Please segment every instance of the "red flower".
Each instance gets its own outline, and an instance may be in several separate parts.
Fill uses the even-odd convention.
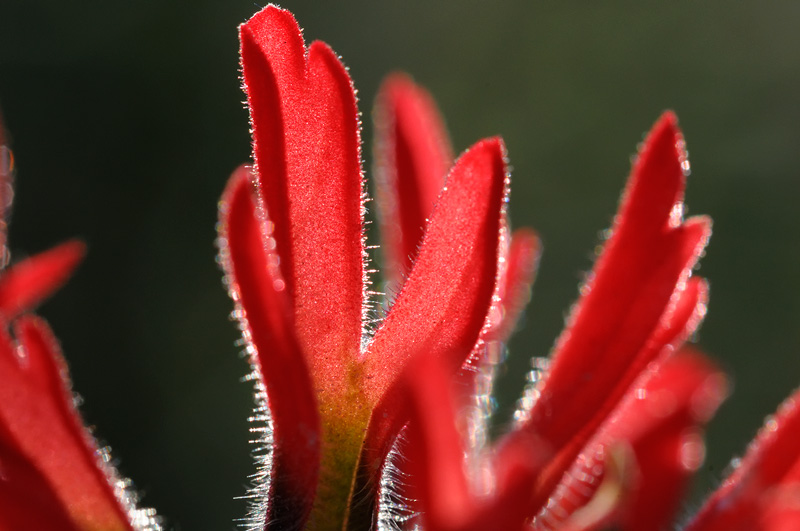
[[[262,449],[249,530],[423,528],[429,531],[668,529],[688,479],[703,461],[702,429],[728,391],[724,375],[703,355],[683,345],[706,314],[707,284],[691,274],[711,232],[708,218],[682,219],[682,201],[688,162],[675,116],[665,113],[642,146],[608,240],[548,361],[537,360],[511,430],[497,441],[487,443],[486,426],[492,374],[505,342],[527,301],[539,250],[538,238],[528,229],[510,234],[505,209],[509,184],[503,143],[498,137],[480,141],[455,161],[431,97],[404,76],[393,76],[382,88],[378,109],[379,200],[387,261],[385,289],[390,303],[374,308],[364,241],[365,195],[355,94],[346,70],[328,46],[317,41],[307,48],[292,14],[270,5],[241,27],[242,74],[251,114],[255,165],[235,171],[221,200],[220,257],[252,364],[258,404],[255,431]],[[79,419],[57,342],[43,320],[26,313],[61,284],[82,257],[83,245],[72,241],[1,272],[0,293],[0,531],[153,531],[162,528],[150,509],[135,509],[134,498]],[[795,395],[770,419],[737,468],[687,527],[692,531],[800,528],[800,412]],[[0,181],[8,185],[13,163],[0,135]]]
[[[480,141],[453,163],[450,147],[431,98],[403,76],[392,77],[383,88],[378,108],[379,202],[387,268],[385,272],[388,307],[373,308],[363,226],[365,207],[356,98],[346,70],[328,46],[317,41],[306,47],[292,14],[270,5],[240,27],[242,66],[251,119],[255,166],[239,168],[233,175],[221,203],[220,258],[251,357],[258,393],[262,469],[252,495],[261,500],[251,515],[251,529],[359,529],[415,523],[434,531],[493,529],[661,529],[669,524],[689,475],[703,462],[702,428],[726,393],[725,377],[705,356],[681,346],[703,319],[707,296],[707,283],[690,275],[711,233],[708,218],[682,219],[682,199],[688,163],[675,117],[668,112],[657,123],[640,152],[610,236],[547,366],[537,373],[521,404],[513,430],[492,445],[485,444],[481,408],[464,408],[465,397],[485,391],[503,342],[525,302],[537,255],[538,240],[527,230],[507,242],[505,151],[499,138]],[[778,500],[747,494],[754,511],[784,503],[785,488]]]
[[[507,178],[502,141],[490,138],[475,145],[456,162],[436,206],[420,203],[418,214],[398,222],[401,232],[431,217],[407,279],[380,326],[375,327],[367,303],[369,294],[363,230],[364,192],[360,156],[359,127],[353,87],[343,66],[326,44],[315,42],[307,50],[294,20],[289,13],[270,6],[241,27],[243,73],[253,126],[255,169],[243,168],[234,174],[224,198],[221,219],[221,253],[246,339],[253,349],[255,370],[266,389],[271,416],[268,440],[272,446],[264,474],[269,480],[269,526],[295,529],[310,518],[316,526],[340,526],[344,521],[369,523],[382,462],[409,414],[402,398],[401,376],[409,360],[422,351],[457,370],[475,346],[492,302],[504,224]],[[422,183],[432,176],[439,182],[445,177],[438,170],[450,164],[445,153],[429,154],[442,159],[436,169],[418,177]]]
[[[75,400],[57,341],[43,319],[27,313],[62,284],[81,260],[85,246],[79,241],[71,241],[4,269],[0,275],[0,434],[0,531],[139,531],[160,529],[150,510],[134,508],[134,495],[129,491],[127,480],[117,477],[110,464],[107,449],[100,449],[83,424],[75,408]],[[0,122],[0,177],[3,193],[10,194],[14,159],[5,143]],[[0,198],[2,204],[9,205],[10,197]],[[5,258],[5,233],[3,229],[2,239]]]

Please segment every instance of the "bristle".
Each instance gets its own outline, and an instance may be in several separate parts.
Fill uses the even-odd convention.
[[[388,454],[381,472],[379,491],[378,511],[376,525],[377,531],[397,531],[413,529],[418,529],[418,525],[413,521],[418,519],[418,513],[410,508],[414,501],[403,494],[403,487],[408,481],[407,475],[398,463],[403,462],[405,458],[402,453],[403,447],[406,443],[404,429],[397,437]]]
[[[250,433],[255,436],[249,441],[253,448],[252,453],[253,459],[256,466],[256,472],[250,475],[249,479],[251,484],[244,495],[236,497],[247,501],[248,506],[246,516],[236,521],[238,527],[244,531],[261,531],[265,528],[269,506],[268,505],[273,459],[273,425],[266,392],[259,371],[251,355],[251,372],[243,378],[243,381],[252,381],[253,385],[255,406],[252,414],[247,420],[251,422]]]
[[[112,456],[110,447],[106,445],[98,448],[96,452],[98,460],[98,466],[105,474],[113,488],[115,496],[125,511],[129,521],[135,531],[163,531],[163,521],[157,514],[155,509],[147,507],[138,507],[139,496],[135,489],[131,480],[120,475],[117,469],[117,464]]]
[[[249,441],[253,446],[252,455],[257,471],[249,477],[250,485],[245,494],[236,498],[246,500],[248,505],[245,517],[235,520],[237,527],[245,531],[263,531],[266,524],[269,506],[269,495],[271,484],[274,440],[272,419],[267,395],[256,359],[257,350],[252,343],[245,312],[241,305],[237,286],[231,275],[230,253],[227,240],[222,236],[223,232],[219,226],[216,244],[219,251],[217,261],[224,273],[223,284],[234,304],[234,308],[229,317],[235,321],[243,336],[234,343],[238,347],[244,347],[240,352],[240,356],[248,360],[251,370],[242,378],[242,382],[253,382],[254,412],[247,420],[252,423],[250,432],[256,436]],[[228,206],[223,203],[220,208]]]

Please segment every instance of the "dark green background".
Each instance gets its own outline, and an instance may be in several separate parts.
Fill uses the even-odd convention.
[[[712,282],[711,310],[698,340],[731,373],[736,389],[709,429],[709,457],[698,490],[709,490],[732,455],[742,450],[763,419],[800,381],[800,208],[800,2],[675,1],[671,2],[363,1],[355,3],[287,1],[310,39],[325,39],[344,58],[360,92],[369,169],[371,133],[370,106],[381,78],[392,69],[406,69],[435,94],[447,118],[457,151],[483,136],[503,134],[514,166],[511,210],[514,223],[540,230],[546,250],[525,327],[515,338],[501,396],[507,405],[518,393],[529,356],[546,354],[591,262],[599,231],[608,226],[637,143],[664,108],[678,111],[693,163],[687,199],[690,212],[711,214],[716,229],[700,272]],[[250,386],[238,382],[247,369],[233,345],[236,335],[214,257],[216,201],[230,171],[249,156],[248,124],[239,89],[236,26],[257,9],[251,2],[0,0],[0,100],[17,156],[18,170],[11,243],[16,258],[77,235],[89,243],[90,255],[72,282],[42,309],[63,342],[86,418],[113,447],[122,467],[176,530],[226,530],[245,512],[240,496],[251,470],[246,420],[250,406]]]

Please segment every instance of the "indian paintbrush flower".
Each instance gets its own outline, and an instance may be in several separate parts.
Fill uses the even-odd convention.
[[[605,245],[549,358],[537,359],[509,431],[492,442],[487,434],[492,377],[505,343],[528,299],[539,254],[539,240],[530,229],[510,230],[506,209],[510,179],[503,141],[497,137],[479,141],[455,160],[433,99],[404,75],[392,75],[381,89],[376,112],[377,195],[385,263],[383,294],[373,291],[365,234],[366,197],[355,92],[346,69],[326,43],[306,44],[290,12],[269,5],[240,27],[242,72],[252,126],[254,163],[235,170],[220,202],[219,257],[252,367],[258,405],[253,416],[259,452],[252,510],[244,526],[250,530],[313,530],[424,529],[429,531],[669,529],[687,482],[704,459],[703,428],[727,393],[727,379],[711,360],[685,344],[707,312],[708,284],[691,273],[711,234],[709,218],[683,216],[683,192],[690,165],[675,115],[664,113],[641,146]],[[130,531],[161,528],[151,511],[133,508],[126,481],[119,479],[77,415],[56,340],[42,320],[25,313],[64,280],[83,254],[82,244],[69,243],[3,271],[0,280],[0,530]],[[793,396],[770,418],[738,467],[687,526],[690,531],[800,529],[800,452],[800,411]],[[12,160],[3,146],[0,170],[8,183]]]
[[[75,407],[75,400],[57,340],[45,321],[29,312],[63,283],[84,256],[84,244],[78,241],[71,241],[3,269],[0,275],[0,423],[0,528],[4,531],[156,531],[160,528],[150,509],[137,509],[127,480],[117,476],[110,463],[108,451],[99,447],[81,421]],[[10,203],[12,191],[13,156],[4,139],[3,128],[0,122],[0,199],[4,215]],[[3,222],[2,239],[3,266],[7,260],[5,222]]]

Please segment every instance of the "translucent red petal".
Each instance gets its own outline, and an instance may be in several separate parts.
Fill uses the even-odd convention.
[[[412,364],[406,378],[407,397],[410,401],[410,423],[408,427],[408,462],[412,476],[418,483],[418,492],[412,493],[422,512],[421,517],[425,529],[432,531],[480,531],[489,529],[522,530],[527,528],[527,515],[524,502],[542,462],[532,456],[533,445],[518,445],[514,463],[506,463],[503,482],[495,488],[477,485],[475,475],[469,475],[461,433],[456,429],[457,408],[451,391],[449,372],[437,358],[416,358]]]
[[[424,230],[453,161],[452,149],[441,117],[431,96],[404,74],[393,74],[382,84],[376,107],[376,151],[378,179],[377,195],[381,217],[382,249],[386,258],[382,272],[391,280],[389,289],[399,289],[417,254]]]
[[[304,356],[294,335],[293,317],[287,295],[275,263],[275,255],[268,250],[266,227],[269,222],[258,215],[251,185],[251,169],[243,166],[233,174],[222,200],[220,211],[220,255],[227,274],[232,297],[236,300],[244,335],[254,350],[251,357],[266,388],[273,427],[273,457],[270,475],[270,503],[268,520],[286,526],[301,525],[308,516],[316,489],[320,463],[319,435],[320,431],[316,400]]]
[[[48,522],[52,529],[60,529],[59,525],[66,514],[74,529],[82,531],[133,531],[127,520],[126,512],[119,504],[109,478],[103,470],[100,453],[74,408],[73,397],[66,375],[66,369],[55,339],[44,321],[34,317],[26,316],[19,319],[14,329],[19,345],[15,345],[5,331],[5,326],[0,327],[0,378],[4,383],[0,388],[0,438],[0,461],[5,465],[7,459],[19,485],[24,488],[38,485],[49,489],[39,493],[45,504],[37,518],[54,520]],[[23,517],[17,513],[0,513],[0,522],[7,523]],[[26,505],[16,506],[16,511],[26,510]],[[61,504],[61,511],[54,506],[55,499]]]
[[[702,462],[705,451],[700,431],[727,394],[727,381],[717,367],[701,354],[688,348],[669,358],[656,369],[652,369],[643,374],[638,383],[627,392],[620,405],[590,443],[585,448],[536,521],[535,529],[544,531],[560,527],[560,523],[589,502],[603,481],[610,456],[620,447],[628,452],[628,477],[621,479],[620,489],[624,491],[610,511],[617,528],[626,530],[651,529],[668,529],[684,493],[687,481]]]
[[[446,365],[455,370],[471,352],[485,321],[496,282],[499,240],[506,189],[506,169],[502,142],[498,139],[489,139],[478,143],[460,157],[448,177],[443,193],[438,201],[410,276],[364,354],[365,372],[370,385],[367,391],[372,402],[376,404],[400,374],[408,359],[417,352],[436,357],[448,357]]]
[[[673,115],[667,113],[653,128],[636,161],[612,234],[589,279],[582,296],[555,348],[552,365],[523,429],[536,434],[559,453],[542,478],[531,503],[534,511],[545,501],[565,470],[648,363],[661,353],[667,343],[678,340],[695,311],[695,304],[688,304],[684,322],[673,323],[676,305],[686,288],[686,281],[710,234],[708,219],[698,218],[682,223],[680,212],[685,175],[683,141]]]
[[[324,43],[316,42],[306,49],[298,26],[290,12],[269,5],[240,27],[241,49],[244,84],[250,110],[259,194],[275,226],[273,235],[294,313],[297,339],[307,356],[318,386],[344,385],[343,364],[356,358],[361,342],[365,275],[363,265],[362,222],[362,183],[358,116],[354,91],[348,74],[333,52]]]

